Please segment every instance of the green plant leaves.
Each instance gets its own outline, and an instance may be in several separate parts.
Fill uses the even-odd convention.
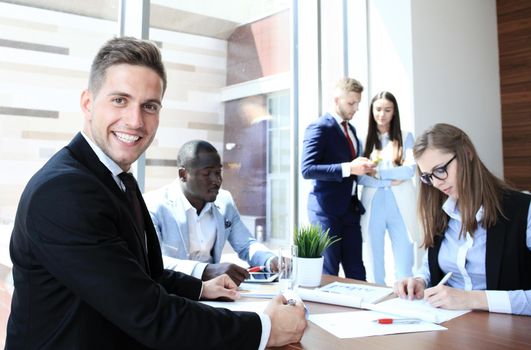
[[[294,232],[294,243],[298,248],[298,257],[307,258],[317,258],[321,257],[324,251],[330,246],[342,238],[334,238],[329,237],[329,228],[324,232],[320,225],[309,224],[300,228]]]

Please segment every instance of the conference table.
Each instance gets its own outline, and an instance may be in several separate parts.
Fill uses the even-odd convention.
[[[330,349],[334,350],[349,349],[369,350],[374,349],[399,349],[403,350],[440,349],[448,350],[455,349],[478,349],[482,350],[495,349],[531,349],[531,317],[492,313],[479,311],[474,311],[440,324],[448,329],[446,330],[388,335],[358,338],[340,339],[309,321],[308,326],[300,343],[273,349],[305,349],[309,350],[316,349]],[[348,312],[357,311],[357,309],[333,305],[310,302],[305,302],[311,314],[338,312]],[[324,285],[335,281],[360,283],[360,281],[332,276],[324,275],[320,284]]]

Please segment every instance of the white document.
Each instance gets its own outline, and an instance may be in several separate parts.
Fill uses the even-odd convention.
[[[279,294],[280,289],[279,287],[279,283],[248,283],[244,282],[240,284],[238,290],[242,297],[261,298],[266,298],[270,299]]]
[[[388,318],[390,315],[372,311],[356,311],[352,312],[320,314],[310,315],[309,320],[321,327],[330,333],[340,338],[351,338],[392,334],[429,331],[446,330],[447,328],[431,323],[422,321],[418,323],[410,324],[379,324],[373,321],[382,318]]]
[[[372,286],[373,285],[354,283],[347,283],[337,281],[326,285],[317,289],[320,291],[344,295],[354,296],[360,298],[363,303],[376,303],[386,297],[393,293],[393,289],[388,287]]]
[[[374,303],[393,293],[392,288],[375,286],[366,284],[352,283],[334,282],[320,288],[314,289],[299,288],[296,293],[304,300],[356,308],[368,308],[364,305]]]
[[[394,298],[377,304],[365,305],[363,307],[372,310],[379,311],[403,317],[411,317],[438,324],[470,312],[472,310],[450,310],[433,307],[425,299],[415,300],[411,300],[398,298]]]
[[[199,301],[202,303],[214,307],[219,308],[223,308],[228,309],[232,311],[247,311],[259,313],[263,313],[269,302],[269,301],[266,300],[262,301],[236,301],[232,302],[214,301]]]
[[[333,293],[325,292],[315,289],[298,288],[297,291],[302,300],[330,304],[335,305],[339,305],[348,307],[361,308],[362,302],[361,298],[357,296],[351,295],[345,295]]]

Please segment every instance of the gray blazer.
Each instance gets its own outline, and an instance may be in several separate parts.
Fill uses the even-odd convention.
[[[160,242],[165,267],[171,269],[190,274],[199,262],[189,260],[189,233],[185,210],[179,197],[182,193],[178,179],[171,184],[154,191],[145,194],[144,197]],[[268,248],[256,241],[242,221],[230,192],[220,189],[219,193],[212,209],[216,221],[217,231],[215,243],[212,252],[213,259],[212,263],[219,263],[225,242],[228,240],[240,259],[246,261],[252,266],[265,265],[268,259],[274,255]]]

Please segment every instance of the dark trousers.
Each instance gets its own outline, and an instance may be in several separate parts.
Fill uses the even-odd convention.
[[[345,214],[336,216],[310,210],[308,213],[310,222],[314,224],[320,224],[324,230],[330,228],[329,236],[334,237],[340,237],[341,239],[326,250],[324,254],[324,260],[323,273],[337,276],[339,271],[339,265],[341,262],[346,277],[361,280],[366,280],[366,273],[362,258],[362,240],[360,222],[360,215],[362,211],[357,201],[353,202]]]

